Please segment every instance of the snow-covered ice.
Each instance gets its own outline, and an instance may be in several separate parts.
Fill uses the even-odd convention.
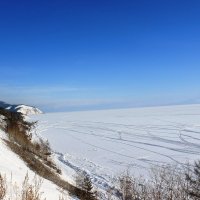
[[[78,171],[84,170],[90,174],[95,184],[102,189],[112,185],[112,181],[114,176],[122,172],[128,168],[137,175],[145,173],[147,169],[153,166],[170,163],[174,163],[183,164],[189,161],[199,159],[200,149],[200,105],[185,105],[183,106],[177,106],[155,107],[127,109],[95,111],[56,113],[50,113],[41,115],[31,116],[31,120],[38,120],[37,133],[42,137],[48,139],[53,149],[56,153],[57,161],[67,177],[73,181],[73,175]]]

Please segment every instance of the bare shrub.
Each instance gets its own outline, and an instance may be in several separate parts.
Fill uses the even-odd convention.
[[[62,189],[59,189],[60,195],[59,196],[59,200],[68,200],[69,198],[68,192],[67,194],[66,191]]]
[[[188,168],[192,170],[188,170],[188,172],[186,174],[186,179],[188,182],[188,186],[186,190],[188,194],[191,198],[196,200],[199,199],[200,199],[200,161],[196,161],[194,167],[192,168],[194,169]]]
[[[0,200],[3,200],[5,198],[7,190],[6,183],[6,178],[4,177],[0,174]]]
[[[134,189],[135,182],[133,177],[131,176],[130,175],[128,170],[127,169],[126,173],[122,174],[119,178],[119,186],[121,194],[120,197],[123,200],[133,200],[135,195],[136,195],[138,194],[134,194],[138,192],[134,190],[135,188]]]
[[[182,167],[174,166],[164,166],[160,167],[157,167],[152,169],[149,176],[148,180],[146,180],[142,178],[136,178],[130,175],[128,171],[119,177],[119,181],[120,199],[125,200],[187,200],[191,199],[186,191],[187,191],[188,186],[188,182],[185,178],[185,171]]]
[[[0,200],[45,200],[43,199],[42,198],[42,192],[40,191],[41,189],[42,183],[42,179],[38,177],[37,178],[36,174],[32,180],[29,179],[29,175],[27,173],[26,175],[23,182],[21,186],[19,186],[15,181],[14,183],[11,177],[11,181],[7,182],[6,177],[2,177],[0,174]],[[7,189],[7,184],[8,186],[9,189]]]
[[[150,178],[150,194],[151,194],[150,198],[157,200],[188,200],[188,195],[186,191],[187,185],[188,185],[185,176],[185,170],[181,167],[183,166],[175,166],[167,165],[169,166],[165,166],[154,168],[152,171],[152,175]]]
[[[40,191],[42,183],[42,179],[39,178],[35,176],[33,180],[31,181],[32,183],[31,185],[28,174],[26,174],[25,178],[22,185],[21,200],[41,200],[41,197],[42,193]]]
[[[105,193],[107,200],[112,200],[113,198],[113,194],[114,188],[110,188],[106,190],[106,195]]]
[[[130,174],[129,170],[128,170],[122,174],[118,177],[119,193],[119,195],[118,195],[121,200],[134,200],[145,199],[146,197],[146,193],[147,185],[145,181],[142,177],[136,178]]]
[[[44,141],[44,140],[40,138],[39,141],[35,142],[32,143],[32,151],[37,155],[42,158],[42,159],[47,160],[48,158],[52,153],[52,151],[48,140]]]

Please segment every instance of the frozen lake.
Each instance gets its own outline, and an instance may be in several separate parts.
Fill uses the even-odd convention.
[[[37,133],[43,137],[48,139],[53,149],[56,153],[59,162],[63,170],[67,176],[73,175],[73,171],[85,170],[94,178],[92,180],[103,187],[111,180],[112,176],[121,172],[128,168],[136,174],[141,174],[151,167],[162,164],[171,163],[183,163],[199,159],[200,149],[200,105],[188,105],[184,106],[175,106],[157,107],[141,108],[97,111],[56,113],[49,113],[30,117],[38,122]]]

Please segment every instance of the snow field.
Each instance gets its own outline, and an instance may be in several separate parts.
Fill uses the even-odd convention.
[[[110,187],[115,184],[115,176],[128,169],[136,175],[147,174],[148,169],[155,166],[170,163],[183,165],[187,162],[199,159],[200,149],[200,105],[187,105],[183,106],[176,106],[156,107],[98,111],[53,113],[31,116],[31,120],[38,120],[37,134],[44,138],[48,139],[54,151],[58,163],[61,167],[65,175],[69,181],[73,182],[75,174],[80,171],[86,171],[91,177],[95,185],[102,190],[106,190]]]

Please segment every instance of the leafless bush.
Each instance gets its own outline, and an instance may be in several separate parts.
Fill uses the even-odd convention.
[[[33,180],[31,182],[33,183],[30,183],[29,177],[28,174],[25,177],[25,178],[22,185],[21,200],[39,200],[43,199],[41,197],[42,193],[40,191],[42,183],[42,179],[35,176]]]
[[[176,166],[163,166],[161,167],[157,167],[152,169],[149,176],[148,180],[146,180],[142,178],[136,178],[132,176],[127,172],[123,174],[119,177],[119,182],[120,198],[123,200],[187,200],[191,199],[187,193],[188,183],[185,176],[185,171],[183,168]]]
[[[186,174],[186,178],[188,183],[188,187],[187,187],[186,191],[191,198],[195,200],[200,199],[200,161],[196,161],[198,162],[195,162],[195,166],[193,168],[189,167],[191,168],[188,168],[192,170],[188,170],[188,172]]]
[[[32,151],[34,151],[34,153],[40,157],[45,160],[49,159],[48,158],[52,153],[52,151],[48,140],[46,140],[46,141],[40,138],[39,141],[31,143],[33,144],[32,147]]]
[[[147,185],[148,185],[146,181],[141,177],[137,178],[131,175],[128,169],[127,171],[122,174],[118,177],[119,195],[118,195],[121,200],[135,200],[146,199],[147,195],[147,189],[148,189]]]
[[[110,188],[106,190],[106,195],[105,193],[107,200],[113,200],[113,198],[114,192],[113,194],[114,188]],[[98,195],[99,197],[99,194]]]
[[[12,179],[8,182],[6,179],[6,177],[2,177],[0,174],[0,200],[43,200],[42,197],[41,187],[42,183],[42,179],[36,176],[31,180],[30,181],[29,176],[28,173],[25,177],[21,187],[15,182],[14,183]],[[8,190],[7,188],[8,185]]]
[[[123,200],[133,200],[138,196],[137,192],[138,194],[137,184],[135,183],[135,179],[130,175],[128,169],[125,173],[120,176],[118,182],[119,180],[119,186],[121,194],[120,197]]]
[[[182,167],[168,165],[168,166],[157,167],[157,168],[152,169],[152,171],[150,181],[150,198],[157,200],[188,200],[188,194],[186,193],[187,183],[184,170]]]
[[[65,190],[61,189],[59,189],[60,195],[59,196],[59,200],[68,200],[69,199],[69,195],[68,194]]]
[[[5,198],[7,190],[6,183],[6,178],[4,177],[0,174],[0,200],[3,200]]]

